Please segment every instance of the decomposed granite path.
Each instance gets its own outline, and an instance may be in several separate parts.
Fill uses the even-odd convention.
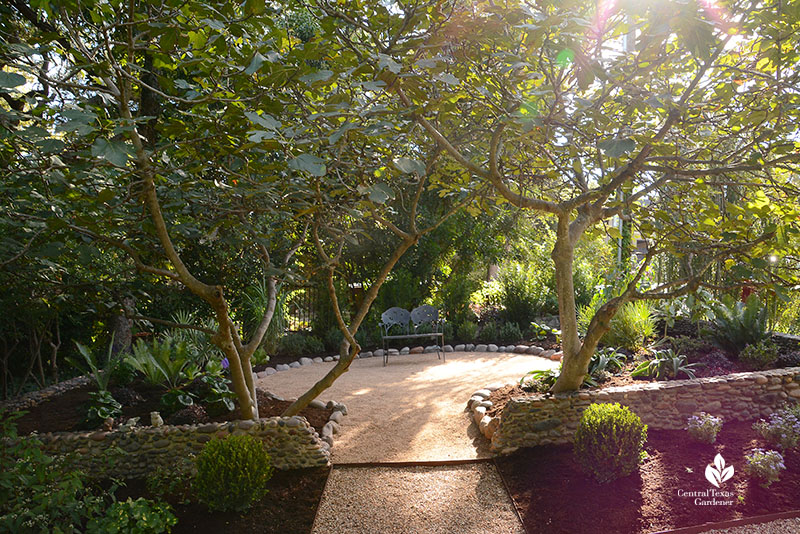
[[[511,501],[492,463],[485,462],[468,465],[409,467],[333,467],[317,513],[312,534],[488,534],[524,534],[524,530]]]
[[[516,382],[529,370],[553,368],[557,363],[536,356],[490,353],[448,353],[446,362],[439,361],[434,354],[420,354],[391,357],[388,367],[383,367],[382,358],[358,359],[320,398],[344,403],[348,410],[334,444],[332,457],[333,465],[316,517],[312,534],[405,534],[414,533],[447,534],[524,534],[524,529],[494,465],[491,461],[458,465],[386,466],[354,467],[347,463],[437,462],[491,457],[486,440],[481,436],[465,410],[467,400],[474,391],[490,384]],[[319,363],[278,373],[259,380],[257,386],[285,398],[296,398],[327,373],[334,363]]]
[[[383,367],[382,358],[356,359],[350,369],[319,397],[323,401],[334,400],[345,404],[349,413],[342,421],[340,434],[335,437],[332,458],[333,464],[376,462],[406,462],[458,460],[490,457],[486,440],[481,436],[465,410],[467,401],[473,392],[490,384],[516,382],[529,370],[553,368],[558,364],[537,356],[494,353],[457,353],[447,353],[446,363],[438,360],[435,354],[417,354],[392,357],[387,367]],[[277,373],[257,381],[257,386],[285,398],[297,398],[333,367],[334,363],[318,363]]]

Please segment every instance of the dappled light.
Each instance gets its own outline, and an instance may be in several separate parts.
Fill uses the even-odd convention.
[[[476,353],[448,353],[446,362],[437,359],[435,354],[393,356],[385,368],[381,358],[357,359],[348,371],[320,397],[325,401],[330,399],[346,404],[348,411],[333,449],[333,462],[450,460],[489,457],[488,442],[478,432],[465,408],[467,400],[474,391],[494,383],[516,383],[527,371],[557,367],[557,363],[536,356]],[[329,370],[332,364],[315,364],[275,374],[258,381],[258,386],[283,397],[298,396]]]

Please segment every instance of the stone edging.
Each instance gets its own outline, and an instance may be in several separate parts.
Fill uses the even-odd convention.
[[[499,416],[491,417],[485,413],[492,405],[488,398],[493,391],[503,386],[497,384],[475,391],[466,405],[481,433],[491,441],[491,450],[503,454],[508,454],[521,447],[570,442],[584,409],[594,402],[607,403],[616,402],[629,406],[649,427],[657,429],[683,429],[689,416],[704,411],[728,420],[744,421],[767,416],[789,400],[800,400],[800,367],[755,372],[740,373],[689,380],[655,382],[558,394],[536,394],[526,397],[512,398]]]
[[[0,411],[16,412],[23,409],[32,408],[54,396],[64,393],[73,389],[81,387],[90,383],[90,379],[85,376],[80,376],[48,386],[42,389],[30,392],[14,398],[0,402]]]
[[[252,421],[247,420],[191,425],[138,426],[128,430],[77,432],[55,432],[34,435],[42,442],[44,451],[54,454],[70,455],[68,461],[77,468],[106,476],[136,477],[145,475],[156,467],[172,468],[177,460],[199,452],[204,444],[214,436],[224,437],[229,434],[253,434],[265,443],[277,469],[290,469],[330,465],[331,450],[347,410],[346,405],[331,400],[326,403],[315,399],[308,406],[334,410],[319,435],[304,417],[273,417]],[[33,407],[57,395],[90,383],[90,379],[83,375],[10,400],[2,404],[0,408],[15,411]],[[123,460],[109,472],[102,450],[115,446],[126,453]],[[269,393],[276,400],[285,400]]]
[[[453,346],[448,344],[443,346],[441,350],[445,353],[458,352],[500,352],[535,355],[547,358],[556,361],[560,361],[562,355],[562,351],[556,351],[552,349],[546,350],[535,345],[516,345],[478,344],[460,344]],[[420,346],[411,348],[406,346],[401,349],[388,349],[389,356],[393,356],[424,353],[432,353],[436,352],[436,344],[424,347]],[[362,352],[357,355],[358,358],[384,357],[384,349],[376,349],[378,350]]]
[[[68,465],[98,476],[143,477],[158,467],[171,469],[181,460],[199,453],[205,444],[213,438],[244,434],[253,435],[265,443],[275,468],[285,470],[329,465],[334,434],[338,434],[342,419],[347,413],[346,405],[333,401],[324,402],[315,400],[309,406],[334,410],[320,434],[301,416],[264,418],[257,421],[243,420],[193,425],[180,425],[144,426],[110,431],[70,432],[57,432],[33,435],[42,442],[43,451],[64,456]],[[120,458],[109,467],[107,450],[122,450]]]

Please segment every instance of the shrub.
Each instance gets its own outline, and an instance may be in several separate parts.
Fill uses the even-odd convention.
[[[34,437],[18,440],[15,421],[21,414],[10,414],[0,413],[0,436],[9,440],[0,446],[0,532],[10,532],[22,534],[36,534],[44,532],[80,532],[87,519],[101,513],[105,506],[104,500],[91,492],[84,473],[64,469],[61,460],[47,455],[41,449],[41,442]]]
[[[497,323],[493,321],[489,321],[483,326],[478,335],[478,340],[484,343],[495,343],[498,339],[498,328]]]
[[[498,331],[498,336],[497,341],[503,342],[507,342],[518,341],[523,338],[520,328],[517,324],[512,322],[502,324]]]
[[[468,343],[473,342],[477,339],[478,333],[478,326],[475,322],[469,321],[463,321],[456,329],[456,336],[458,340],[463,341]]]
[[[780,447],[781,449],[786,450],[796,447],[800,441],[800,404],[795,406],[784,408],[770,415],[768,422],[762,419],[753,425],[753,428],[770,443]]]
[[[720,417],[715,417],[705,412],[701,412],[697,415],[691,416],[687,421],[687,430],[693,439],[697,441],[710,444],[715,442],[718,434],[722,427],[724,420]]]
[[[211,510],[222,510],[245,511],[266,494],[266,484],[272,475],[271,459],[263,443],[257,438],[247,435],[233,435],[223,439],[214,439],[206,445],[196,459],[197,474],[194,480],[193,488],[197,499]]]
[[[745,454],[746,462],[746,471],[751,475],[762,480],[762,486],[767,487],[779,479],[780,473],[785,467],[783,456],[779,452],[772,450],[757,449],[752,450],[750,454]]]
[[[344,337],[338,326],[331,326],[325,333],[323,341],[325,348],[329,351],[334,351],[338,353],[340,345]]]
[[[729,296],[719,303],[712,306],[714,317],[711,330],[705,330],[704,334],[709,335],[714,343],[720,347],[737,353],[748,344],[756,344],[769,338],[767,327],[768,310],[756,295],[752,293],[745,303],[735,301]]]
[[[536,316],[557,311],[557,305],[554,292],[549,288],[553,283],[553,271],[535,263],[527,266],[523,266],[514,262],[504,266],[499,275],[500,284],[502,289],[500,302],[503,309],[501,317],[508,321],[518,321],[526,325]]]
[[[188,504],[191,500],[191,482],[194,476],[195,466],[194,456],[182,458],[168,468],[159,466],[150,472],[145,481],[148,492],[153,496],[161,500],[181,504]]]
[[[758,370],[766,368],[775,362],[778,358],[779,354],[778,347],[770,341],[763,340],[756,344],[748,344],[739,354],[739,360],[744,363]]]
[[[640,349],[644,346],[646,340],[654,335],[656,326],[652,305],[645,301],[627,302],[622,306],[610,321],[610,330],[603,335],[601,341],[604,345],[618,347],[633,351]],[[580,309],[578,315],[579,327],[584,334],[601,303],[599,298],[595,298],[590,305]]]
[[[278,352],[285,355],[292,356],[315,355],[324,353],[325,347],[322,341],[317,336],[302,332],[288,334],[282,337],[279,342]]]
[[[646,456],[643,447],[647,437],[647,427],[637,415],[624,406],[614,402],[614,404],[592,404],[583,412],[574,440],[574,451],[578,462],[584,470],[595,477],[598,482],[605,483],[630,474],[635,471]]]
[[[152,501],[142,498],[134,500],[129,497],[126,501],[115,502],[106,510],[105,515],[93,519],[87,524],[86,534],[126,534],[130,533],[145,534],[158,534],[171,531],[171,527],[177,523],[177,519],[172,512],[169,505]]]

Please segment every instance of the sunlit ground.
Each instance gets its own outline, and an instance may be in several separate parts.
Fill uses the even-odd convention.
[[[474,391],[491,384],[516,383],[527,371],[556,367],[556,363],[535,356],[491,353],[448,353],[446,362],[438,361],[435,353],[391,357],[385,368],[381,357],[354,361],[350,369],[319,397],[322,401],[333,400],[345,403],[348,409],[341,432],[336,438],[333,457],[334,463],[401,461],[423,461],[477,458],[489,456],[488,443],[478,432],[465,410],[467,400]],[[278,373],[258,381],[260,387],[286,398],[295,398],[303,393],[333,367],[333,363],[311,365]]]

